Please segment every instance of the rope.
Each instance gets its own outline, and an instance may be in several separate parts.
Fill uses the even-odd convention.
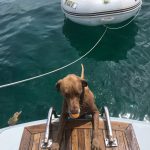
[[[107,29],[114,30],[121,29],[127,26],[136,19],[137,15],[138,16],[141,9],[140,7],[138,11],[136,14],[129,22],[122,26],[118,27],[110,27],[106,25],[103,26],[107,28],[109,28]]]
[[[36,76],[22,80],[6,84],[2,85],[0,85],[0,88],[8,87],[14,85],[18,85],[16,84],[22,83],[33,80],[39,78],[46,76],[55,72],[57,72],[61,70],[70,66],[79,61],[85,57],[92,51],[93,51],[93,50],[99,43],[102,39],[106,33],[107,32],[107,28],[106,26],[105,30],[101,36],[91,49],[79,58],[73,61],[68,64],[56,69],[46,73]]]
[[[90,50],[83,55],[77,59],[73,61],[68,64],[58,68],[49,72],[36,76],[22,80],[6,84],[2,85],[0,85],[0,88],[8,87],[14,85],[18,85],[16,84],[22,83],[33,80],[39,78],[43,77],[48,75],[59,71],[70,66],[79,61],[85,57],[92,51],[93,51],[93,49],[97,46],[104,36],[106,34],[107,30],[107,29],[114,30],[121,29],[127,26],[132,22],[134,21],[134,20],[138,15],[141,9],[140,7],[136,15],[126,24],[122,26],[118,27],[110,27],[106,25],[104,25],[105,29],[105,30],[102,35],[99,39]]]

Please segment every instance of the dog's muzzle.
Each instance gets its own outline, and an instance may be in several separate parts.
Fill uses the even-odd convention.
[[[79,108],[78,113],[71,113],[69,110],[68,113],[70,118],[75,119],[79,118],[80,114],[80,110]]]

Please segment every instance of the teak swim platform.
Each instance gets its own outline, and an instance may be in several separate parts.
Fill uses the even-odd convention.
[[[113,121],[111,123],[111,128],[112,132],[111,134],[110,132],[109,125],[107,122],[107,118],[105,119],[100,119],[99,122],[99,128],[98,132],[99,132],[98,136],[101,147],[101,150],[140,150],[139,145],[136,138],[132,124],[123,122]],[[69,120],[67,121],[61,146],[60,150],[92,150],[91,148],[92,128],[92,124],[91,120],[87,119],[81,120],[82,119],[76,120]],[[19,150],[42,150],[41,144],[44,139],[46,135],[47,125],[45,124],[41,124],[37,125],[26,127],[24,129],[20,145]],[[48,137],[53,141],[56,137],[56,132],[58,131],[58,127],[59,121],[55,121],[51,123]],[[116,139],[116,143],[114,143],[118,145],[111,146],[110,144],[109,146],[105,143],[107,138],[109,138],[110,134],[114,135],[113,136],[113,139]],[[46,150],[48,150],[49,149],[45,147]]]
[[[101,148],[101,150],[150,150],[150,141],[149,143],[150,135],[150,122],[138,121],[130,119],[119,118],[111,117],[110,119],[105,116],[99,118],[99,125],[98,136]],[[40,150],[44,149],[48,150],[52,142],[56,137],[56,133],[58,128],[59,118],[49,115],[48,119],[34,121],[7,127],[0,129],[0,150]],[[92,130],[92,126],[91,117],[87,116],[89,117],[85,120],[67,120],[66,126],[60,150],[91,150]],[[49,112],[50,115],[52,113],[51,108]]]

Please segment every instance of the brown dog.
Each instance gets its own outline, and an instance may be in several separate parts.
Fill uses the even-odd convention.
[[[88,113],[92,114],[93,121],[93,132],[92,147],[94,150],[98,150],[100,149],[100,145],[98,140],[98,136],[99,116],[99,112],[94,102],[94,96],[92,92],[90,90],[87,85],[87,83],[84,79],[84,68],[82,64],[82,68],[81,77],[79,77],[73,74],[71,74],[62,79],[57,82],[56,86],[57,88],[61,93],[64,98],[64,101],[61,115],[60,119],[60,123],[57,137],[56,141],[53,141],[53,143],[51,146],[51,150],[59,150],[62,138],[65,125],[65,119],[68,115],[72,118],[82,117],[84,115]]]

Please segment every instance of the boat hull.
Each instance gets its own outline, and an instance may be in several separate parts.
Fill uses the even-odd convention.
[[[40,120],[42,121],[31,122],[24,124],[22,124],[14,126],[1,129],[0,130],[0,148],[3,150],[18,150],[20,146],[21,141],[24,128],[26,128],[30,126],[33,126],[42,124],[46,124],[46,121],[48,120]],[[148,149],[150,146],[150,141],[149,143],[150,135],[150,123],[148,123],[132,120],[117,118],[111,118],[111,121],[120,122],[128,123],[132,124],[137,140],[138,144],[139,144],[140,150],[148,150]],[[53,118],[53,122],[57,122],[60,120],[54,119]],[[101,121],[101,118],[100,119]]]
[[[90,0],[73,0],[75,1],[69,0],[62,0],[61,3],[62,10],[67,18],[76,23],[89,26],[94,26],[106,24],[113,24],[122,22],[136,15],[136,14],[139,10],[141,8],[142,2],[141,0],[125,0],[127,1],[122,0],[118,1],[119,0],[109,0],[111,1],[107,4],[106,5],[103,1],[97,0],[92,1]]]

